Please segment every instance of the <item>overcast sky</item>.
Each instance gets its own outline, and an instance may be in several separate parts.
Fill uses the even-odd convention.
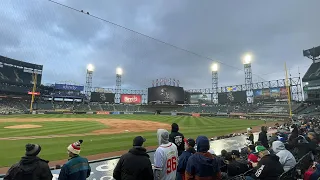
[[[302,56],[302,50],[320,45],[319,0],[310,0],[306,1],[296,0],[275,0],[267,1],[245,0],[238,1],[230,0],[219,1],[207,0],[196,1],[192,0],[133,0],[97,0],[93,1],[85,0],[58,0],[56,1],[99,17],[177,46],[221,62],[219,76],[219,86],[244,84],[244,74],[241,59],[246,52],[253,53],[253,61],[252,65],[254,81],[271,80],[284,78],[284,62],[286,61],[292,76],[298,76],[298,66],[303,76],[312,61]],[[124,71],[122,82],[124,88],[135,89],[144,89],[152,85],[152,80],[159,78],[175,78],[180,80],[181,85],[187,89],[206,88],[211,87],[211,77],[210,66],[212,61],[175,48],[86,15],[55,4],[46,0],[0,0],[0,54],[11,58],[44,65],[43,76],[43,83],[51,83],[69,81],[79,84],[85,84],[86,65],[92,63],[95,67],[93,82],[93,87],[106,87],[115,88],[115,67],[122,67]]]

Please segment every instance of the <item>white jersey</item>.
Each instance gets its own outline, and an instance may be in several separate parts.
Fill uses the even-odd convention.
[[[169,142],[168,144],[163,144],[158,147],[154,155],[154,163],[155,169],[159,170],[161,171],[159,180],[172,180],[176,179],[177,168],[178,164],[178,155],[177,146],[173,143]]]

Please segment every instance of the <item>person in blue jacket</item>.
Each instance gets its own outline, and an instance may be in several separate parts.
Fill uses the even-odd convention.
[[[186,151],[182,152],[181,156],[179,156],[179,158],[177,170],[177,179],[175,180],[184,180],[185,172],[185,171],[189,157],[196,152],[194,148],[195,146],[195,140],[190,138],[189,139],[185,139],[185,150]]]
[[[68,154],[70,158],[68,162],[64,164],[60,172],[58,180],[85,180],[90,176],[91,170],[87,159],[80,156],[79,157],[80,151],[80,145],[82,144],[83,140],[79,140],[79,141],[69,145],[67,149],[68,150]]]

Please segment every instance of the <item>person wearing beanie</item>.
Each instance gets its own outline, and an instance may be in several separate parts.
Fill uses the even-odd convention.
[[[172,127],[170,136],[169,137],[169,141],[173,143],[177,146],[178,152],[178,156],[180,156],[185,149],[184,140],[184,136],[183,134],[179,132],[179,128],[178,124],[174,123],[170,126]]]
[[[117,180],[152,180],[154,179],[151,161],[150,160],[145,148],[143,147],[143,143],[147,140],[141,136],[138,136],[133,139],[133,146],[129,151],[129,152],[121,156],[113,172],[113,178]]]
[[[177,172],[177,180],[185,180],[184,173],[185,175],[185,171],[189,157],[195,153],[196,152],[194,148],[195,146],[195,140],[191,138],[183,140],[185,141],[185,151],[179,157]]]
[[[21,158],[21,160],[10,168],[7,173],[4,177],[4,180],[31,180],[35,179],[40,180],[52,180],[53,177],[48,164],[49,161],[44,160],[38,157],[38,153],[39,154],[41,150],[41,146],[37,144],[28,144],[27,143],[26,148],[25,156]]]
[[[197,152],[190,157],[189,157],[186,168],[185,175],[185,179],[188,180],[208,180],[206,179],[215,180],[220,180],[221,178],[221,174],[218,160],[207,151],[210,149],[209,139],[205,136],[200,136],[196,139],[197,151]]]
[[[76,142],[71,144],[67,147],[69,157],[70,157],[69,161],[67,163],[63,165],[61,170],[59,176],[58,180],[85,180],[90,176],[91,170],[87,159],[82,157],[79,155],[81,150],[81,145],[83,142],[83,140],[80,140]]]
[[[171,180],[176,179],[178,160],[178,152],[177,147],[174,143],[170,142],[169,141],[169,133],[167,130],[163,129],[158,129],[157,132],[157,137],[159,146],[154,154],[154,179],[157,180]]]

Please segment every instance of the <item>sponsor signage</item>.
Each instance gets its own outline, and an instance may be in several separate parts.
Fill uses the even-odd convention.
[[[320,89],[320,86],[314,86],[312,87],[308,86],[304,86],[303,90],[304,88],[304,91],[312,90],[316,90]]]
[[[96,114],[100,114],[109,115],[111,113],[107,111],[97,111]]]
[[[200,117],[200,113],[192,113],[192,116],[195,117]]]
[[[121,112],[112,112],[112,114],[117,115],[121,114],[119,113]]]
[[[124,114],[128,115],[132,115],[134,113],[132,112],[124,112]]]
[[[84,86],[71,85],[65,84],[55,84],[55,89],[62,90],[77,91],[82,91],[84,90]]]
[[[141,95],[126,94],[122,94],[121,97],[121,103],[128,104],[141,104],[142,100],[140,99],[142,99]]]
[[[171,116],[177,116],[177,112],[171,112]]]
[[[28,94],[28,95],[32,95],[33,94],[39,96],[40,94],[40,92],[34,92],[34,93],[29,91]]]

